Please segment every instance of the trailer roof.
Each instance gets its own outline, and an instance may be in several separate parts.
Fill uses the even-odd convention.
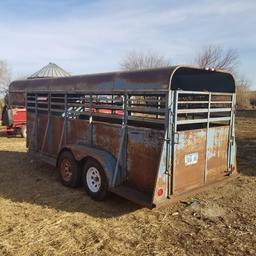
[[[202,69],[188,66],[173,66],[169,67],[123,72],[116,72],[84,75],[56,78],[44,78],[36,79],[18,80],[11,83],[9,88],[9,92],[16,92],[57,91],[64,91],[68,92],[79,91],[120,91],[124,90],[131,91],[146,91],[163,92],[169,90],[169,84],[171,84],[171,89],[177,89],[195,91],[235,92],[235,83],[233,77],[230,73],[219,71]]]

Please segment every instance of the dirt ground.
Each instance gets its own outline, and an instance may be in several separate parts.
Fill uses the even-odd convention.
[[[54,169],[45,164],[33,160],[26,156],[25,139],[0,137],[0,255],[256,255],[256,117],[238,117],[237,125],[238,161],[240,176],[223,185],[212,188],[206,192],[202,192],[181,202],[174,203],[164,207],[152,210],[141,208],[119,197],[112,195],[104,202],[96,202],[91,200],[82,189],[69,189],[61,185],[57,180]]]

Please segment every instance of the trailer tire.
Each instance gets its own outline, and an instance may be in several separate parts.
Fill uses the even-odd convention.
[[[58,175],[63,185],[69,187],[73,188],[78,187],[81,183],[81,169],[79,164],[75,159],[72,153],[68,151],[63,151],[60,156],[58,160],[58,166],[57,164],[58,170]]]
[[[93,159],[88,159],[85,163],[83,167],[83,185],[87,193],[91,198],[95,200],[100,201],[106,198],[108,190],[108,186],[107,179],[104,169],[102,167],[99,162]]]
[[[26,125],[22,126],[20,130],[20,135],[21,133],[22,138],[26,138],[27,136],[27,132]]]

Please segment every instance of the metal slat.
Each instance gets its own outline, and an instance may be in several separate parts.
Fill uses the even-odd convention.
[[[40,110],[49,112],[48,111],[48,107],[46,108],[42,108],[38,107],[37,109]]]
[[[218,118],[210,118],[210,120],[208,121],[212,122],[225,121],[230,121],[231,119],[231,117],[220,117]]]
[[[53,96],[52,95],[51,100],[57,99],[61,99],[64,100],[66,98],[64,96],[60,97],[55,96],[57,97]]]
[[[140,108],[128,107],[127,110],[132,112],[141,113],[159,114],[163,114],[165,113],[165,109],[161,109],[153,108],[155,109],[149,108]]]
[[[208,101],[178,101],[178,104],[208,104]]]
[[[232,101],[211,101],[211,104],[232,104]]]
[[[137,98],[133,99],[129,99],[126,101],[130,102],[141,101],[152,103],[160,103],[165,104],[166,100],[151,99],[145,99],[147,98],[140,99],[136,99]],[[151,97],[155,97],[153,96],[148,96]],[[140,96],[136,96],[134,97],[138,97]],[[162,97],[164,96],[160,96],[158,97]]]
[[[208,111],[208,109],[178,109],[177,112],[178,114],[185,113],[207,113]]]
[[[210,110],[210,114],[212,112],[229,112],[233,109],[231,108],[211,108]]]
[[[180,120],[176,122],[178,124],[176,125],[186,124],[190,124],[203,123],[207,123],[208,119],[206,118],[204,119],[196,119],[184,120]]]
[[[133,121],[142,122],[155,123],[160,124],[164,124],[164,119],[160,120],[162,119],[153,119],[143,118],[141,117],[139,118],[131,116],[128,116],[128,120]]]
[[[63,101],[63,103],[61,102],[51,102],[51,106],[55,106],[53,105],[58,106],[63,106],[64,108],[65,104]]]
[[[208,121],[208,119],[206,118],[204,119],[195,119],[185,120],[181,120],[177,121],[178,126],[179,125],[184,124],[190,124],[203,123],[207,123]],[[209,118],[209,122],[227,121],[228,121],[232,118],[228,117],[221,117],[219,118]]]
[[[121,106],[105,105],[97,105],[93,104],[92,107],[96,109],[102,109],[117,110],[123,110],[123,107]]]
[[[179,114],[184,113],[207,113],[209,111],[210,113],[213,112],[227,112],[231,111],[231,108],[214,108],[213,110],[213,108],[209,110],[208,109],[181,109],[177,110],[178,115]]]
[[[194,94],[192,95],[196,94],[201,95],[199,94],[204,95],[209,95],[211,93],[213,97],[214,96],[217,95],[219,96],[223,95],[224,96],[230,96],[234,95],[231,93],[213,92],[208,92],[192,91],[178,91],[178,94]]]
[[[182,94],[192,94],[195,95],[193,94],[204,95],[209,95],[209,92],[205,92],[195,91],[177,91],[179,95]]]
[[[65,111],[65,109],[59,109],[51,108],[51,112],[57,112],[64,113]]]
[[[96,117],[100,117],[109,118],[122,119],[123,117],[123,115],[115,115],[109,114],[97,113],[93,113],[93,115],[91,116]],[[80,112],[83,113],[87,113],[85,112]]]
[[[234,94],[232,93],[227,93],[215,92],[210,93],[213,95],[211,96],[217,96],[215,95],[219,96],[223,95],[224,96],[231,96]]]

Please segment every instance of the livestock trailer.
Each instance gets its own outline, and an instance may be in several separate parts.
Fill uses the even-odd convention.
[[[109,191],[142,205],[149,207],[153,207],[195,189],[203,187],[236,173],[236,150],[234,125],[235,93],[235,83],[231,74],[223,71],[209,70],[186,66],[170,67],[146,70],[85,75],[62,78],[52,78],[15,81],[10,85],[10,94],[13,102],[19,104],[25,97],[27,112],[27,145],[29,153],[40,158],[57,167],[60,179],[65,186],[74,187],[79,186],[82,182],[87,192],[93,199],[102,200]]]

